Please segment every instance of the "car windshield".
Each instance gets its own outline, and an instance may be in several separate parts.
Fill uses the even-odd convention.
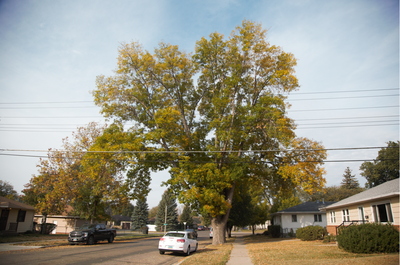
[[[164,236],[175,237],[179,237],[183,238],[185,234],[183,233],[168,233]]]
[[[78,231],[89,230],[94,229],[96,226],[96,224],[86,224],[77,229]]]

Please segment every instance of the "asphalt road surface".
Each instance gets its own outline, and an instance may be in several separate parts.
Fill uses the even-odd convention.
[[[80,264],[84,265],[93,264],[149,264],[153,265],[160,264],[176,264],[187,256],[182,254],[167,253],[163,255],[159,255],[158,246],[159,238],[150,238],[134,241],[120,242],[116,241],[110,245],[106,241],[90,246],[84,245],[66,246],[15,251],[6,252],[0,253],[0,264],[47,264],[51,265],[58,264]],[[208,231],[199,231],[199,241],[210,240],[208,236]]]

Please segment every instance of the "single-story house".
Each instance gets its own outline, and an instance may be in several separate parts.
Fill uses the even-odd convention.
[[[33,231],[33,220],[35,208],[31,206],[23,203],[0,196],[0,234],[9,233],[22,233],[28,231]]]
[[[324,211],[328,214],[328,219],[327,230],[329,234],[336,235],[338,226],[346,226],[357,223],[374,222],[386,224],[386,223],[390,223],[398,229],[400,220],[399,217],[399,179],[394,179],[342,200],[336,203],[327,206],[322,209]]]
[[[89,223],[89,221],[81,218],[70,213],[74,210],[71,206],[67,206],[64,212],[60,215],[48,215],[46,219],[46,224],[47,223],[52,223],[56,225],[56,229],[52,231],[52,234],[67,234],[75,230],[76,227],[80,227],[84,224]],[[44,216],[40,214],[35,214],[34,217],[34,221],[38,224],[42,224],[45,220],[45,216]]]
[[[283,210],[275,213],[271,213],[272,221],[273,225],[281,225],[283,234],[291,232],[295,233],[298,228],[315,225],[326,227],[327,223],[326,213],[320,211],[320,208],[325,207],[334,203],[335,202],[316,201],[318,202],[306,202]]]

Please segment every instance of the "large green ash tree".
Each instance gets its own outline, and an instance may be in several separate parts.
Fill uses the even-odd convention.
[[[270,194],[280,194],[299,187],[308,192],[318,191],[325,182],[321,163],[310,163],[305,161],[322,161],[326,156],[320,144],[304,138],[296,139],[294,121],[287,117],[286,109],[290,106],[286,101],[287,94],[298,88],[298,81],[294,73],[296,61],[293,55],[266,42],[266,32],[260,24],[244,20],[227,39],[219,32],[197,41],[194,55],[179,51],[178,46],[162,43],[151,53],[145,50],[136,42],[121,45],[115,75],[109,77],[101,76],[97,77],[97,89],[93,91],[95,101],[105,116],[119,123],[134,122],[131,132],[135,132],[138,151],[142,152],[130,159],[136,159],[128,173],[128,182],[134,184],[133,179],[140,180],[142,175],[148,179],[150,171],[169,169],[170,178],[166,183],[181,203],[187,204],[210,217],[214,231],[213,244],[225,243],[225,230],[236,185],[244,181],[264,186]],[[286,152],[282,150],[294,148],[300,151]]]

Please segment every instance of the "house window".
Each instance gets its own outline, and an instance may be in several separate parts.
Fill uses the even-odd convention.
[[[17,222],[25,222],[26,211],[19,210],[17,220]]]
[[[335,211],[331,211],[330,214],[330,222],[332,223],[336,223],[336,220]]]
[[[322,222],[322,215],[320,214],[315,214],[314,217],[314,222]]]
[[[365,222],[363,221],[365,221],[364,214],[364,210],[362,206],[360,206],[358,207],[359,215],[359,221]]]
[[[343,221],[350,221],[349,210],[347,209],[343,209],[342,212]]]
[[[391,208],[390,202],[385,204],[374,205],[372,206],[373,210],[373,213],[375,222],[383,222],[381,223],[388,222],[393,222],[393,218]]]
[[[297,215],[292,215],[292,222],[297,222]]]

